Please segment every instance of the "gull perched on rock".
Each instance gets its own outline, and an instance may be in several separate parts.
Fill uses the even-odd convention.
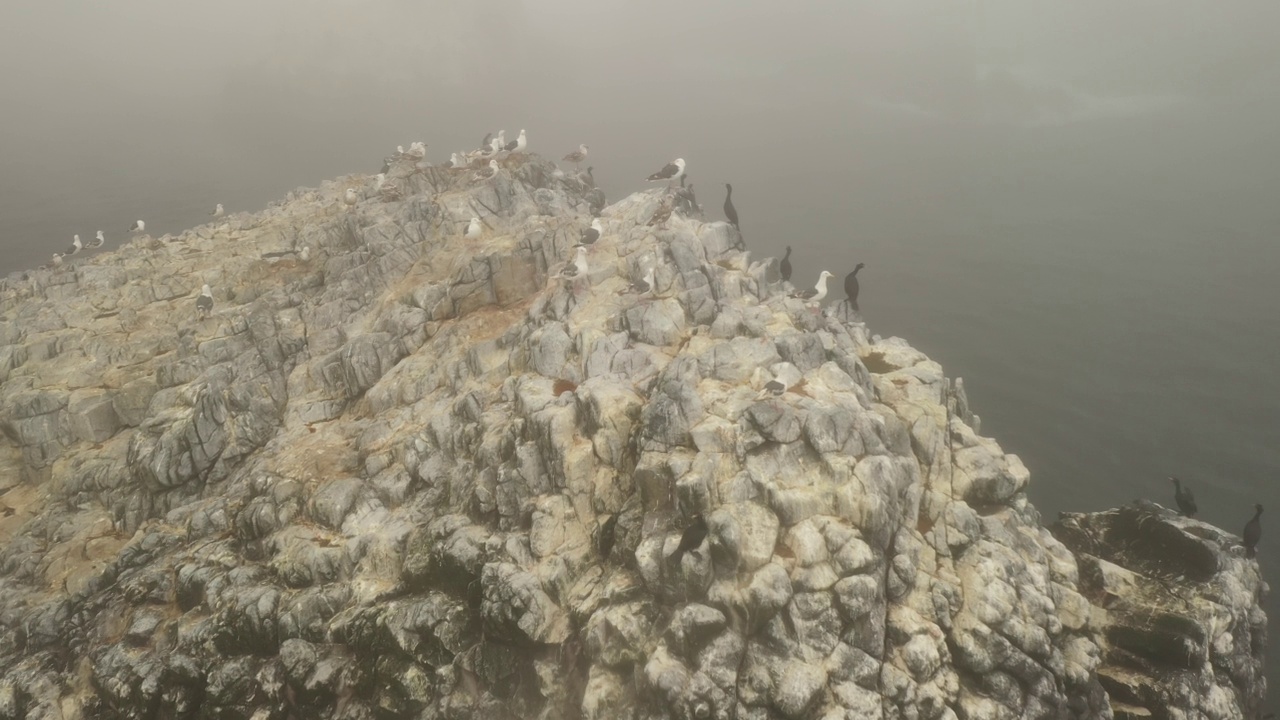
[[[211,313],[213,306],[213,298],[211,289],[208,284],[203,284],[200,295],[196,298],[196,304],[197,314],[203,317],[207,316]]]
[[[52,263],[54,266],[58,266],[62,265],[63,261],[63,255],[56,252],[52,254]]]
[[[620,294],[633,294],[644,295],[653,293],[655,285],[655,268],[650,265],[642,279],[634,282]]]
[[[682,180],[685,175],[686,167],[686,161],[682,158],[678,158],[664,166],[661,170],[649,176],[647,180],[651,182],[666,180],[670,186],[676,180]]]
[[[481,169],[475,173],[472,180],[481,181],[488,180],[494,178],[500,169],[496,160],[490,160],[488,166]]]
[[[211,216],[216,217],[220,217],[225,214],[224,207],[221,203],[217,203],[215,208],[210,214]]]
[[[524,151],[527,146],[527,139],[525,130],[521,129],[517,138],[505,144],[504,149],[509,152],[515,152],[519,153]]]
[[[303,262],[308,262],[310,259],[310,250],[309,246],[304,245],[301,249],[298,254],[299,260]]]
[[[579,243],[573,263],[566,265],[560,272],[561,277],[571,279],[586,276],[588,269],[586,254],[586,246]]]
[[[421,158],[425,157],[426,151],[426,146],[424,142],[416,141],[411,144],[408,153],[410,156],[421,159]]]
[[[145,232],[146,224],[143,220],[137,220],[134,224],[129,231],[132,233],[141,233]]]
[[[589,227],[582,231],[580,238],[580,244],[584,244],[589,245],[595,243],[601,236],[603,232],[600,218],[593,218]]]
[[[473,239],[478,238],[481,234],[483,229],[483,225],[478,217],[472,217],[464,233],[464,237],[467,239]]]
[[[103,231],[99,230],[96,233],[94,240],[90,241],[91,242],[85,246],[88,248],[97,248],[102,246],[105,242],[105,237]]]
[[[795,292],[790,295],[791,298],[800,299],[812,304],[821,302],[825,297],[827,293],[827,279],[833,276],[829,271],[823,270],[820,274],[818,281],[813,289]]]
[[[354,209],[359,199],[355,188],[347,188],[344,195],[344,204],[350,209]]]
[[[64,251],[63,255],[74,255],[78,253],[83,249],[83,245],[78,234],[74,235],[72,244]]]
[[[587,158],[589,149],[587,145],[583,144],[579,144],[579,149],[564,156],[563,161],[570,162],[575,165],[575,169]]]

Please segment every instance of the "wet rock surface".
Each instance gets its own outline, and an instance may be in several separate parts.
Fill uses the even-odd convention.
[[[1027,499],[1028,469],[979,431],[961,384],[902,340],[872,338],[858,314],[834,300],[821,313],[805,306],[745,252],[734,228],[681,212],[650,228],[661,188],[605,205],[599,192],[535,157],[512,156],[491,182],[399,160],[389,174],[394,193],[359,175],[296,191],[261,213],[233,215],[176,237],[140,238],[118,250],[0,282],[0,713],[0,718],[901,718],[905,719],[1106,718],[1149,688],[1115,671],[1115,648],[1181,647],[1190,651],[1169,669],[1186,683],[1162,695],[1186,717],[1243,717],[1262,684],[1258,569],[1184,527],[1188,597],[1216,598],[1222,609],[1143,624],[1107,622],[1095,580],[1145,572],[1107,549],[1107,531],[1050,534]],[[584,278],[558,277],[594,207],[604,223]],[[197,318],[194,298],[204,282],[214,287],[214,312]],[[655,266],[655,294],[629,295],[624,289]],[[760,391],[783,373],[791,387],[778,397]],[[473,215],[486,225],[480,239],[461,237]],[[681,544],[697,513],[706,535]],[[341,202],[347,187],[362,197],[353,209]]]

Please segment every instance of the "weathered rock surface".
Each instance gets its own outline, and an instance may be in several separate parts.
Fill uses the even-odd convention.
[[[858,316],[835,302],[820,314],[789,298],[729,227],[683,211],[649,228],[661,189],[604,206],[600,193],[534,157],[510,160],[492,182],[401,161],[390,172],[394,193],[354,175],[175,237],[138,239],[120,250],[0,282],[0,718],[781,718],[945,720],[1101,717],[1161,696],[1167,717],[1242,718],[1261,694],[1261,587],[1256,565],[1230,556],[1195,523],[1173,526],[1198,547],[1186,614],[1160,599],[1164,621],[1108,620],[1097,587],[1116,593],[1134,610],[1145,601],[1104,579],[1149,571],[1121,554],[1064,534],[1081,559],[1047,530],[1025,495],[1030,473],[978,430],[961,386],[905,341],[872,339]],[[590,251],[588,276],[567,282],[555,275],[596,207],[606,230]],[[1117,649],[1170,671],[1150,682],[1117,670]],[[706,517],[706,539],[685,553],[675,552],[695,512]],[[638,297],[622,290],[656,265],[656,296]],[[204,282],[216,289],[213,314],[197,319],[193,299]],[[1176,662],[1143,656],[1144,642],[1186,649]],[[759,392],[779,372],[794,382],[780,398]],[[472,215],[485,219],[485,236],[467,242],[460,233]],[[311,260],[263,258],[307,245]],[[340,199],[349,186],[364,198],[349,211]],[[1080,520],[1080,537],[1107,539]]]
[[[1254,561],[1246,559],[1237,539],[1211,526],[1145,501],[1114,510],[1090,514],[1065,514],[1051,528],[1078,558],[1081,592],[1093,603],[1103,637],[1104,658],[1097,675],[1111,698],[1116,718],[1132,719],[1169,717],[1168,708],[1181,709],[1184,717],[1225,718],[1262,718],[1266,687],[1263,660],[1267,619],[1261,608],[1267,588],[1258,575]]]

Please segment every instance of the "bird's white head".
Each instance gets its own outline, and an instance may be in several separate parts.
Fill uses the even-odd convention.
[[[99,230],[96,233],[96,238],[100,240],[104,238],[104,234],[103,231]]]
[[[402,145],[398,145],[396,149],[398,153],[403,154],[404,154],[404,148]]]
[[[80,241],[80,236],[76,233],[73,237],[73,241],[78,244]]]
[[[579,149],[584,155],[588,153],[589,149],[589,146],[585,144],[580,144]]]
[[[212,294],[211,287],[207,284],[202,285],[201,295],[206,296],[211,296]]]
[[[520,138],[521,137],[525,137],[526,133],[525,129],[521,129],[519,133]]]
[[[309,246],[303,246],[299,254],[300,258],[304,261],[309,260],[310,250]]]
[[[682,170],[684,170],[686,166],[686,161],[682,158],[678,158],[673,162]]]
[[[591,224],[591,228],[601,233],[603,232],[602,226],[600,218],[597,217],[592,220]]]
[[[496,172],[499,168],[498,164],[496,160],[491,160],[489,164],[490,168],[492,168]]]
[[[577,257],[580,261],[585,260],[587,249],[585,245],[579,245],[576,252]]]
[[[820,274],[819,281],[822,281],[833,276],[831,272],[823,270]]]

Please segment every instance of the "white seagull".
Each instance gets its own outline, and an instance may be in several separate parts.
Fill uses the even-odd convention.
[[[213,298],[211,289],[208,284],[203,284],[201,292],[196,301],[196,305],[197,313],[202,316],[207,316],[211,313],[213,306]]]
[[[134,224],[129,231],[133,233],[140,233],[145,232],[146,224],[143,220],[137,220]]]
[[[561,277],[572,279],[587,275],[588,269],[586,255],[586,246],[579,244],[577,250],[574,262],[561,270]]]
[[[475,239],[481,235],[483,228],[481,221],[478,217],[472,217],[464,233],[464,237],[468,239]]]
[[[473,179],[480,181],[491,179],[497,175],[499,168],[498,164],[496,160],[490,160],[488,166],[477,171]]]
[[[63,255],[56,252],[52,254],[52,264],[56,266],[62,265],[63,261]]]
[[[84,247],[78,234],[73,236],[73,243],[64,251],[63,255],[74,255],[80,252]]]
[[[818,281],[813,289],[795,292],[790,297],[804,300],[808,303],[819,303],[824,299],[827,293],[827,279],[833,276],[830,272],[823,270],[820,274]]]
[[[344,196],[344,204],[350,209],[354,208],[358,201],[358,196],[355,188],[350,187],[346,189]]]
[[[623,293],[630,293],[642,295],[649,294],[653,292],[655,285],[655,268],[651,266],[647,269],[643,279],[632,283]]]
[[[666,165],[659,171],[646,178],[650,182],[666,180],[669,185],[684,177],[686,168],[686,161],[683,158],[679,158]]]
[[[523,152],[527,146],[527,139],[525,130],[521,129],[517,139],[510,142],[505,145],[505,149],[510,152],[515,152],[519,153]]]
[[[95,234],[95,239],[85,246],[88,248],[97,248],[102,246],[105,242],[105,237],[103,231],[99,230]]]
[[[219,217],[224,216],[225,212],[223,204],[219,203],[215,205],[215,209],[209,214],[214,217]]]
[[[592,220],[590,227],[582,231],[579,243],[589,245],[595,243],[603,233],[600,219],[597,217]]]
[[[563,161],[574,163],[575,168],[583,161],[587,158],[589,149],[587,145],[583,144],[579,144],[579,149],[564,156]]]

